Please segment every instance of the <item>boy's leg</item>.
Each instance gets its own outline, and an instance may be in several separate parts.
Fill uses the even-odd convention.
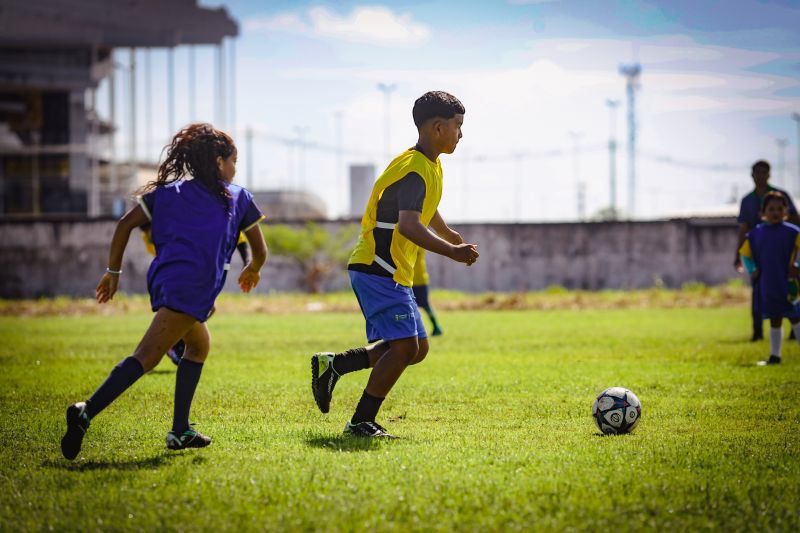
[[[210,336],[205,323],[196,323],[184,337],[186,344],[186,349],[177,370],[174,400],[174,410],[172,430],[167,434],[167,446],[171,449],[181,449],[207,446],[211,443],[211,439],[194,430],[190,425],[189,418],[193,397],[200,379],[204,363],[208,355],[210,347]]]
[[[173,345],[196,321],[193,317],[161,307],[155,315],[151,324],[132,356],[127,357],[114,368],[106,379],[87,401],[74,404],[67,409],[67,431],[61,441],[62,452],[67,459],[74,459],[80,451],[82,440],[91,420],[117,398],[145,373],[157,365],[167,348]]]
[[[389,344],[382,340],[370,346],[355,348],[336,354],[329,352],[321,352],[314,355],[311,360],[312,374],[312,391],[316,404],[323,413],[329,412],[333,389],[341,376],[348,373],[372,367],[389,348]]]
[[[798,342],[800,345],[800,318],[793,318],[791,319],[790,320],[791,326],[791,330],[794,334],[794,337]]]

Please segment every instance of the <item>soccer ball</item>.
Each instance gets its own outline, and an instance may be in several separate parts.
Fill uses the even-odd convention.
[[[622,434],[630,432],[638,425],[641,414],[641,403],[635,394],[629,390],[622,387],[611,387],[599,394],[592,406],[592,415],[599,429],[605,434]]]

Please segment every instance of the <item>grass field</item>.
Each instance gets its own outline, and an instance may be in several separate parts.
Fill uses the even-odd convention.
[[[800,531],[800,347],[786,343],[782,367],[756,368],[752,363],[768,354],[768,343],[747,343],[748,315],[743,307],[489,311],[441,312],[445,336],[434,339],[427,361],[408,370],[384,405],[378,420],[403,439],[386,442],[357,441],[340,434],[366,382],[366,372],[347,375],[338,384],[329,416],[317,412],[309,391],[310,354],[321,349],[341,350],[363,342],[363,321],[357,313],[236,314],[234,305],[211,320],[212,350],[197,393],[192,418],[215,442],[204,450],[168,453],[163,444],[171,419],[174,366],[166,359],[93,422],[80,455],[74,463],[62,459],[59,448],[67,404],[87,398],[115,364],[133,349],[151,316],[137,305],[123,314],[101,315],[0,316],[0,530],[239,530],[452,531],[645,530]],[[590,416],[591,401],[604,388],[615,384],[632,389],[643,402],[642,422],[632,435],[601,437]]]

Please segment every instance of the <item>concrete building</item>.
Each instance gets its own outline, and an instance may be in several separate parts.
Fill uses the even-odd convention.
[[[322,199],[312,193],[305,191],[295,191],[275,190],[273,191],[253,191],[255,202],[264,213],[269,221],[277,221],[320,220],[326,218],[326,204]]]
[[[371,192],[372,186],[376,178],[375,166],[372,164],[364,164],[360,165],[349,165],[350,200],[349,215],[360,219],[363,213]]]
[[[217,68],[221,70],[225,57],[221,50],[223,40],[238,35],[238,25],[224,9],[200,8],[195,0],[138,0],[131,2],[109,2],[105,0],[3,0],[0,10],[0,217],[28,216],[100,216],[117,212],[120,199],[127,197],[135,187],[138,168],[136,144],[136,56],[136,48],[165,48],[171,50],[180,45],[218,45]],[[126,78],[130,84],[130,142],[125,151],[126,163],[120,164],[115,140],[116,124],[114,94],[115,54],[123,53],[119,48],[126,48],[131,60]],[[100,81],[110,77],[110,110],[98,110],[96,92]],[[217,90],[217,98],[222,98],[223,90]]]

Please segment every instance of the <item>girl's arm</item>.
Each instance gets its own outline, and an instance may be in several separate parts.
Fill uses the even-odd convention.
[[[267,246],[261,229],[260,224],[256,224],[244,233],[252,251],[252,260],[246,264],[241,273],[238,280],[241,290],[246,293],[256,286],[260,280],[260,271],[266,261],[268,254]]]
[[[123,255],[131,232],[143,224],[150,222],[141,206],[137,205],[120,219],[116,227],[111,244],[107,269],[96,288],[96,299],[98,303],[104,303],[112,299],[117,290]]]

